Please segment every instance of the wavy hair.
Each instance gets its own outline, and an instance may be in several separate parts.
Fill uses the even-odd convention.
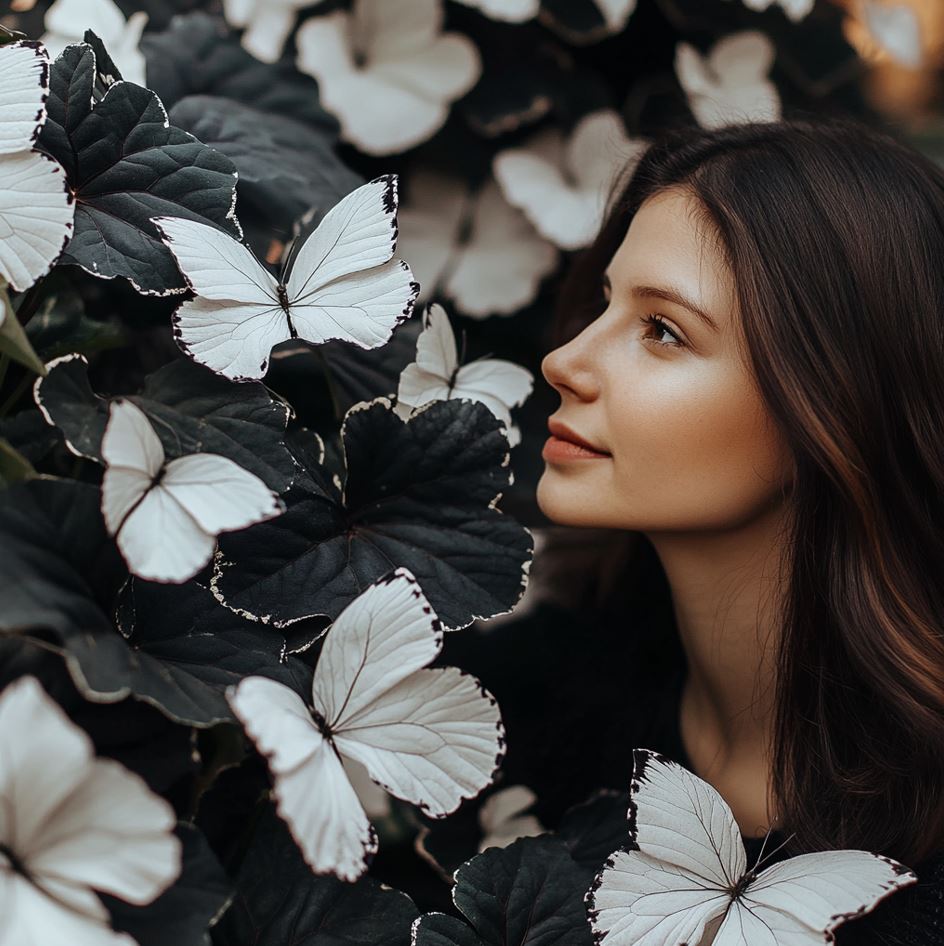
[[[889,134],[847,118],[818,119],[804,114],[775,122],[743,123],[716,129],[672,129],[657,137],[617,184],[598,238],[573,264],[558,296],[557,334],[562,342],[602,310],[601,275],[644,199],[665,188],[683,188],[697,199],[733,272],[744,353],[769,411],[792,450],[796,473],[787,500],[791,509],[772,750],[773,786],[784,830],[796,833],[792,847],[802,849],[861,848],[915,863],[944,846],[944,169]],[[653,549],[632,533],[630,563]]]

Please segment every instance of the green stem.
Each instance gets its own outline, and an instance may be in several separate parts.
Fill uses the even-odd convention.
[[[38,309],[43,297],[42,289],[46,281],[45,277],[40,279],[24,293],[16,309],[17,318],[23,326],[27,325],[30,320]]]

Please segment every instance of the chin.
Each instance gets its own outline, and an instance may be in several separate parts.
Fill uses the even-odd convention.
[[[601,502],[599,491],[593,493],[579,488],[551,470],[545,469],[537,485],[536,500],[541,512],[554,523],[560,525],[580,527],[597,527],[606,525],[604,512],[607,506],[605,499]]]

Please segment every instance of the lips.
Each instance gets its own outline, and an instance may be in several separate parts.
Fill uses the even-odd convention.
[[[549,462],[557,462],[576,459],[595,459],[606,458],[610,455],[578,435],[568,427],[560,422],[549,418],[548,427],[551,435],[547,441],[542,452],[543,458]]]
[[[601,455],[609,455],[594,444],[581,437],[560,421],[550,418],[548,421],[548,427],[549,431],[554,438],[569,442],[579,446],[594,454]]]

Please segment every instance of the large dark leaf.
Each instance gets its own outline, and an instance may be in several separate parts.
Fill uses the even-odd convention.
[[[148,86],[156,92],[168,108],[188,95],[214,95],[246,104],[263,112],[284,115],[336,135],[338,122],[320,107],[316,81],[297,71],[292,63],[285,61],[275,64],[263,64],[241,47],[239,40],[222,20],[202,12],[174,17],[166,32],[145,34],[140,45],[146,58]]]
[[[114,632],[104,610],[123,573],[115,547],[106,533],[99,508],[99,488],[69,480],[33,479],[0,491],[0,632],[39,628],[52,630],[64,636],[80,629],[89,633]]]
[[[343,494],[314,456],[300,458],[307,468],[286,496],[287,511],[277,519],[222,537],[213,584],[227,606],[280,627],[313,614],[334,618],[371,583],[397,566],[406,566],[416,577],[446,628],[466,627],[473,619],[507,612],[521,595],[532,550],[531,534],[493,506],[509,479],[507,440],[501,424],[482,403],[460,400],[436,402],[404,423],[384,398],[352,409],[345,418],[342,433],[347,474]]]
[[[383,886],[365,876],[354,883],[346,883],[328,875],[314,876],[305,864],[285,826],[269,805],[256,825],[252,841],[238,874],[236,899],[215,930],[212,938],[216,946],[331,946],[409,946],[410,926],[418,914],[414,904],[404,893]]]
[[[176,103],[170,110],[170,121],[231,158],[239,173],[238,188],[241,214],[246,201],[259,214],[288,233],[294,220],[311,208],[324,212],[363,182],[363,178],[347,168],[334,153],[335,135],[320,127],[316,128],[292,118],[218,96],[191,95]]]
[[[234,384],[187,359],[178,359],[147,377],[142,394],[130,397],[148,416],[169,458],[197,452],[220,453],[261,478],[271,489],[281,492],[287,488],[295,474],[295,464],[283,441],[290,408],[282,402],[274,400],[262,383]],[[48,374],[36,388],[36,401],[50,423],[62,430],[71,449],[77,454],[101,462],[100,448],[108,413],[108,400],[95,394],[88,381],[86,360],[80,356],[66,356],[50,367]]]
[[[583,900],[588,884],[585,871],[572,859],[560,840],[548,836],[520,839],[506,848],[492,848],[474,857],[457,870],[453,899],[467,922],[442,914],[426,914],[415,924],[414,946],[589,946],[593,942]]]
[[[236,172],[230,159],[169,124],[162,104],[153,92],[128,82],[116,82],[99,101],[93,102],[96,57],[90,45],[78,44],[67,47],[50,69],[50,92],[47,102],[48,116],[38,143],[62,164],[76,199],[75,232],[60,261],[78,265],[93,275],[105,278],[126,277],[140,292],[159,295],[186,291],[186,283],[150,218],[159,215],[180,216],[215,225],[239,236],[240,231],[234,215]]]
[[[588,877],[592,879],[610,855],[624,844],[629,834],[628,810],[629,806],[628,791],[600,790],[586,801],[571,808],[563,816],[556,832],[567,846],[572,857],[588,871]]]
[[[183,845],[183,859],[181,876],[169,889],[152,903],[143,907],[134,907],[115,897],[103,896],[116,929],[131,934],[140,946],[210,946],[208,928],[226,908],[233,894],[232,885],[203,836],[196,828],[181,822],[175,830]]]
[[[218,605],[207,590],[194,583],[166,588],[134,582],[121,595],[122,626],[129,640],[117,631],[108,615],[117,596],[117,583],[127,575],[101,519],[98,488],[69,480],[34,480],[0,491],[0,632],[25,634],[54,632],[76,686],[89,699],[111,703],[132,695],[155,706],[172,720],[202,727],[233,718],[224,695],[225,687],[254,672],[267,675],[304,691],[311,672],[297,660],[284,656],[285,639],[272,629],[247,622]]]

